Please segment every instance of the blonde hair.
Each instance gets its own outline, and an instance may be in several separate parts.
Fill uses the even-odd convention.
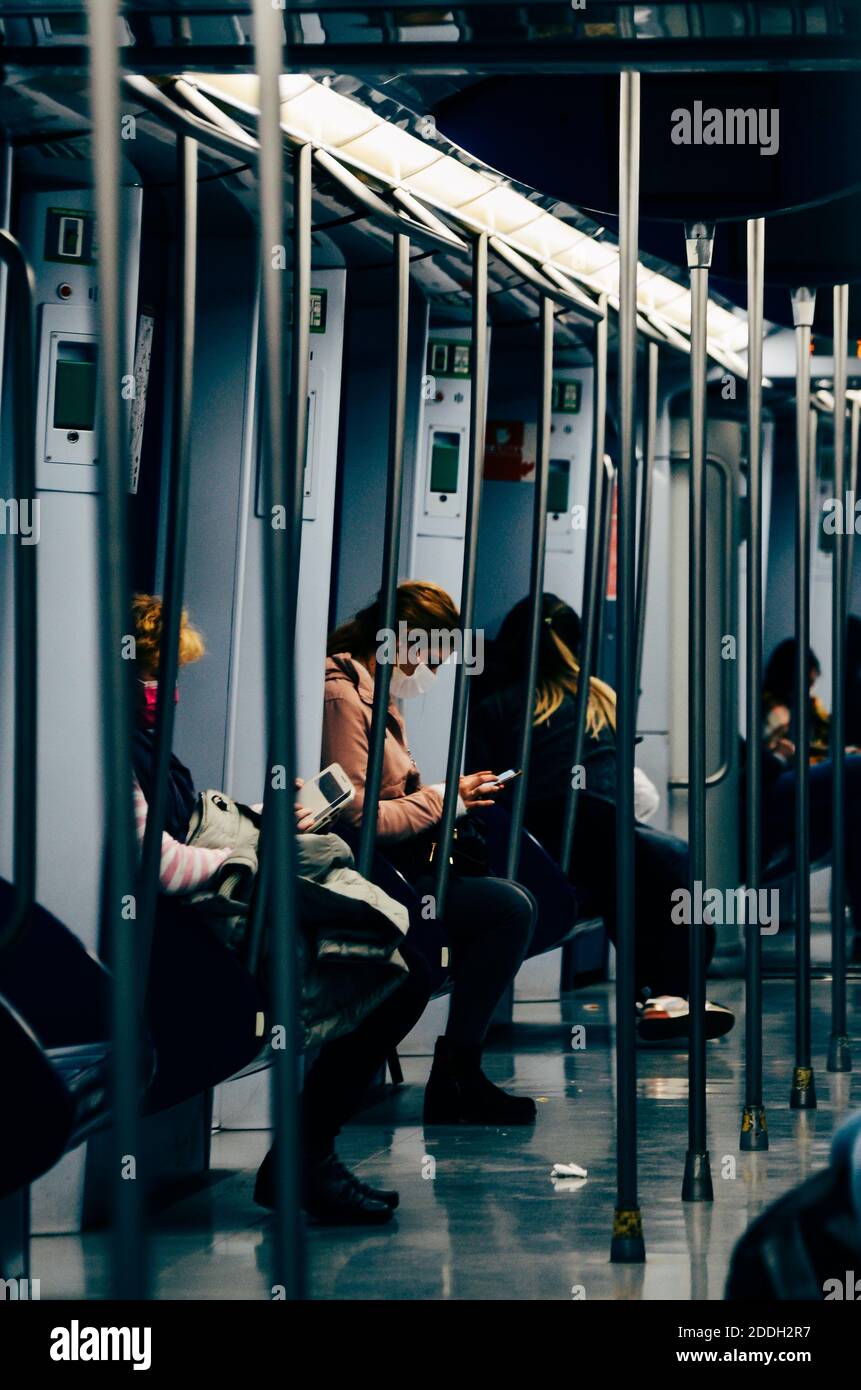
[[[552,673],[541,675],[537,684],[534,725],[540,725],[551,717],[561,705],[567,693],[576,697],[579,686],[580,667],[572,651],[545,618],[549,633],[549,638],[559,658],[557,669]],[[595,677],[590,677],[585,730],[594,737],[608,724],[615,733],[616,723],[616,692],[606,683]]]
[[[409,628],[429,633],[432,629],[455,629],[459,622],[459,613],[454,601],[442,587],[432,582],[410,580],[398,585],[396,599],[396,621],[406,623]],[[378,644],[377,633],[380,629],[382,605],[379,596],[371,604],[334,630],[327,641],[327,654],[347,653],[364,658],[374,652]]]
[[[160,596],[137,593],[132,598],[132,612],[134,624],[136,661],[139,668],[156,675],[159,665],[163,623],[163,604]],[[181,615],[178,658],[180,667],[200,660],[205,653],[205,645],[202,635],[189,621],[187,610],[183,609]]]
[[[581,620],[573,608],[553,593],[543,592],[541,599],[541,618],[538,648],[538,673],[533,721],[536,726],[544,723],[556,712],[567,695],[576,696],[579,687],[580,669],[575,653],[579,650],[582,638]],[[527,597],[515,604],[502,623],[495,645],[495,660],[517,669],[525,663],[530,641],[531,600]],[[604,727],[616,728],[616,697],[613,688],[593,676],[590,681],[585,730],[595,738]]]

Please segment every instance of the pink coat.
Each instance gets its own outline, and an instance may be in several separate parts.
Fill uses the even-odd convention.
[[[326,667],[321,766],[338,761],[356,788],[356,797],[341,814],[351,824],[360,824],[364,798],[374,691],[374,681],[368,670],[347,652],[327,657]],[[404,840],[437,824],[442,816],[443,797],[439,788],[422,785],[420,774],[407,746],[404,721],[394,701],[389,701],[377,828],[379,840],[390,842]]]

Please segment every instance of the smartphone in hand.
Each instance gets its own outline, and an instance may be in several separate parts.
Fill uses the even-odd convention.
[[[297,801],[311,811],[314,817],[311,833],[318,830],[335,817],[342,808],[355,798],[355,788],[340,765],[334,762],[315,777],[305,782],[297,794]]]
[[[481,792],[488,792],[500,789],[517,778],[522,775],[522,769],[508,769],[497,777],[494,781],[482,784],[478,790]]]

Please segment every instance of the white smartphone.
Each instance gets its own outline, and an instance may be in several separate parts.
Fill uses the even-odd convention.
[[[496,780],[480,785],[479,790],[483,792],[493,790],[512,781],[522,774],[522,769],[512,769],[507,770],[494,779]]]
[[[309,809],[315,815],[312,829],[317,830],[332,819],[346,805],[355,798],[355,788],[339,763],[333,763],[323,770],[315,777],[306,781],[297,794],[298,802]]]

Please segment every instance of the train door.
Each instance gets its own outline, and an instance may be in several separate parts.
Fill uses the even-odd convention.
[[[706,546],[706,702],[707,742],[706,841],[707,887],[725,890],[738,884],[739,848],[734,838],[725,834],[726,825],[740,825],[738,683],[739,679],[738,590],[739,504],[742,487],[741,461],[742,429],[740,421],[713,419],[709,422],[706,476],[707,541]],[[670,474],[670,503],[672,536],[669,641],[670,652],[669,791],[670,829],[681,836],[687,836],[688,738],[687,640],[688,604],[688,418],[676,418],[672,423]],[[718,956],[739,957],[742,942],[737,924],[718,926]]]

